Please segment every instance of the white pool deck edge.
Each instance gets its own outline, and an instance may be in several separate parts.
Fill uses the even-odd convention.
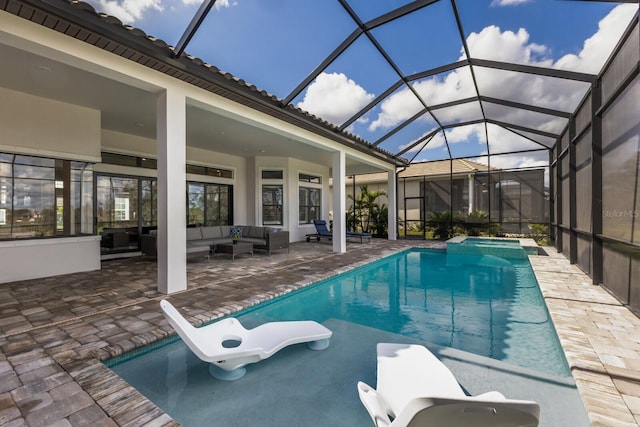
[[[640,320],[602,287],[593,285],[590,277],[568,261],[566,257],[554,248],[545,247],[546,256],[528,256],[557,332],[592,426],[632,427],[640,425]]]

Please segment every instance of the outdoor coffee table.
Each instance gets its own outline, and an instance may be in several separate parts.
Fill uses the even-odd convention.
[[[217,244],[215,251],[217,253],[223,253],[232,255],[232,260],[234,260],[236,255],[241,254],[248,253],[253,256],[253,244],[249,242],[238,241],[236,244],[229,243]]]

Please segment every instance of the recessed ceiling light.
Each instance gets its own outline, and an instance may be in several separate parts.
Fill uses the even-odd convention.
[[[262,153],[266,153],[266,150],[262,149],[260,149],[259,152]]]
[[[144,127],[145,125],[143,123],[139,122],[135,124],[139,127]]]

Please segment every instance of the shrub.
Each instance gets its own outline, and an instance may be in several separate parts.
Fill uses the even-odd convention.
[[[543,246],[548,245],[549,241],[548,230],[548,225],[544,224],[539,224],[533,223],[529,225],[529,229],[532,231],[531,236],[536,242],[539,245]]]

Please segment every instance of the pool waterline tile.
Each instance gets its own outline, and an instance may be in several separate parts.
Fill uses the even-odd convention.
[[[106,405],[91,410],[93,425],[135,424],[126,411],[137,408],[146,400],[99,361],[124,352],[130,346],[141,347],[153,337],[158,341],[174,333],[165,321],[157,316],[160,311],[158,302],[165,296],[157,292],[155,262],[132,259],[103,262],[102,270],[44,279],[4,284],[0,317],[15,332],[11,333],[0,326],[0,361],[27,351],[42,349],[51,357],[97,402],[106,402],[106,397],[112,394],[120,395],[123,386],[135,399],[135,405]],[[607,364],[607,357],[597,352],[619,347],[629,350],[623,362],[630,367],[637,367],[640,361],[637,345],[619,339],[628,321],[628,334],[637,336],[640,321],[603,289],[592,285],[589,278],[552,248],[544,248],[550,256],[534,256],[530,259],[593,425],[619,425],[629,427],[637,424],[638,416],[632,412],[637,398],[637,372]],[[350,244],[346,254],[333,254],[330,243],[294,243],[289,253],[257,254],[252,258],[239,258],[232,264],[221,258],[188,264],[188,290],[169,296],[172,301],[180,301],[182,307],[196,314],[188,320],[199,324],[253,305],[410,247],[445,247],[439,242],[373,240],[371,244]],[[131,331],[129,340],[115,332],[128,327],[119,323],[128,318],[135,309],[137,319],[149,322],[151,329]],[[76,323],[99,329],[98,341],[81,344],[73,331],[87,331]],[[161,426],[173,426],[178,424],[158,409],[145,422]],[[36,375],[24,377],[26,385],[17,380],[10,392],[22,387],[32,387],[45,379]],[[590,338],[602,338],[603,325],[612,333],[609,346],[591,345]],[[55,345],[47,347],[47,340],[41,336],[55,320]],[[81,409],[66,417],[69,422],[81,418]],[[23,317],[15,321],[6,319],[17,315]],[[54,409],[57,402],[52,402],[49,409]],[[136,332],[143,338],[135,341]],[[606,396],[607,404],[601,403]]]

